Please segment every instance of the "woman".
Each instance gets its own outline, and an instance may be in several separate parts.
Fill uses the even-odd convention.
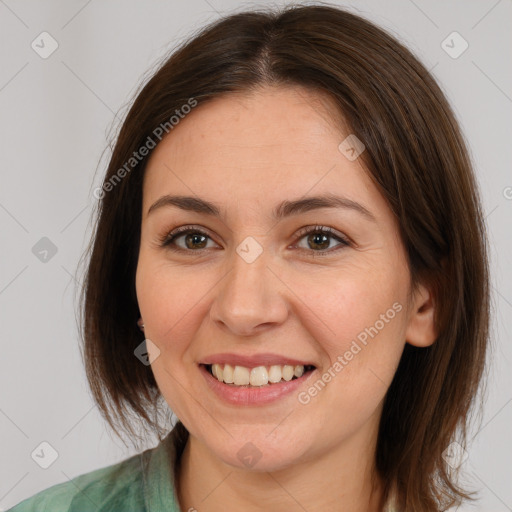
[[[138,95],[122,127],[101,189],[96,190],[99,212],[84,290],[82,325],[87,376],[100,409],[115,432],[136,439],[135,418],[159,433],[160,444],[154,449],[48,489],[14,507],[15,512],[40,510],[207,511],[236,510],[438,511],[459,503],[469,495],[454,480],[457,466],[445,451],[463,447],[466,421],[482,376],[488,337],[489,296],[485,231],[476,183],[462,135],[449,104],[431,75],[406,48],[376,25],[338,8],[319,5],[240,13],[216,21],[177,50],[153,76]],[[162,403],[180,419],[170,434],[157,422]]]

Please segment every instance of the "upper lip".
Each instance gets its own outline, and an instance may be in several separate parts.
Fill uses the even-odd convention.
[[[214,364],[228,364],[232,366],[243,366],[249,368],[254,368],[260,366],[285,365],[290,365],[295,366],[299,365],[308,366],[306,365],[315,366],[312,362],[297,359],[282,355],[270,353],[263,353],[250,356],[230,353],[221,353],[208,356],[202,359],[200,363],[205,365]]]

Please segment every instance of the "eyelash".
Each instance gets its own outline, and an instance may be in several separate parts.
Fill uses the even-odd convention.
[[[310,249],[306,249],[300,248],[301,251],[311,252],[315,256],[320,256],[332,254],[344,248],[352,245],[348,238],[336,233],[333,229],[329,227],[317,225],[303,228],[297,233],[298,241],[307,235],[312,234],[325,234],[334,239],[340,242],[339,246],[333,249],[329,249],[317,251]],[[173,244],[178,237],[188,234],[199,234],[211,238],[207,232],[192,226],[182,226],[170,232],[159,238],[159,243],[161,247],[169,249],[176,252],[190,252],[201,253],[207,250],[206,248],[195,250],[179,248]]]

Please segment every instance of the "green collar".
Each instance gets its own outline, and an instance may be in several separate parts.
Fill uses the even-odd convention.
[[[160,512],[164,510],[168,512],[180,512],[177,494],[175,487],[175,469],[178,465],[176,463],[186,442],[180,434],[182,432],[179,427],[175,427],[169,433],[154,449],[144,451],[141,455],[144,501],[148,512]]]

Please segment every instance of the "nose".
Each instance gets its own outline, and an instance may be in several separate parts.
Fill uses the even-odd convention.
[[[264,252],[252,263],[247,262],[234,251],[230,269],[216,288],[217,292],[211,305],[210,314],[212,321],[224,329],[237,336],[249,336],[258,334],[264,330],[282,324],[286,319],[289,313],[285,292],[286,288],[282,281],[276,276],[277,272],[268,268]]]

